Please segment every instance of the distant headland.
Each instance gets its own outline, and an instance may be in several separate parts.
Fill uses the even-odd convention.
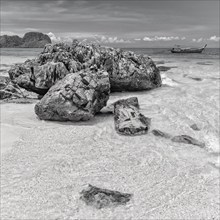
[[[0,36],[0,48],[41,48],[45,46],[46,44],[51,43],[51,40],[49,36],[45,34],[38,32],[28,32],[22,38],[16,35],[10,36],[6,35]]]

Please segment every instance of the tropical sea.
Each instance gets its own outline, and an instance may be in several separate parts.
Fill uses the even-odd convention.
[[[206,48],[202,54],[171,54],[167,48],[128,48],[140,54],[149,55],[161,69],[163,83],[162,87],[149,91],[112,93],[108,102],[110,104],[119,99],[134,96],[138,97],[141,113],[151,118],[151,126],[150,130],[157,129],[172,135],[188,135],[204,143],[204,148],[189,144],[175,143],[161,137],[154,136],[151,131],[146,135],[131,137],[120,136],[115,132],[113,115],[102,113],[89,122],[73,123],[69,122],[65,123],[39,121],[34,112],[34,104],[21,104],[9,103],[1,104],[1,166],[2,219],[218,219],[220,215],[219,207],[220,195],[219,189],[220,153],[219,139],[220,81],[219,48]],[[85,205],[79,198],[79,194],[88,184],[134,194],[132,200],[125,206],[98,210]],[[0,74],[5,75],[12,64],[34,58],[42,49],[7,49],[1,48]],[[197,124],[198,130],[191,129],[193,124]]]

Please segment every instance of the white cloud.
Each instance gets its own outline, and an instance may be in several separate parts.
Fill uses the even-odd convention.
[[[199,43],[203,41],[203,38],[196,39],[194,38],[193,37],[192,41],[195,42]]]
[[[131,42],[130,40],[122,39],[124,38],[113,37],[109,37],[102,35],[104,36],[95,36],[96,40],[101,43],[131,43]]]
[[[35,32],[40,30],[36,28],[25,28],[26,31]]]
[[[186,38],[187,37],[182,37],[181,40],[185,40]]]
[[[138,38],[133,39],[136,41],[140,41],[142,39]]]
[[[220,41],[220,37],[215,36],[211,36],[208,40],[212,41],[216,41],[216,42]]]
[[[177,40],[181,40],[179,39],[184,40],[185,38],[186,37],[181,38],[177,36],[167,36],[169,37],[165,36],[156,36],[152,37],[144,37],[143,40],[146,41],[168,41]]]
[[[50,32],[47,34],[49,36],[52,42],[60,42],[61,40],[61,38],[60,37],[56,37],[54,33]]]

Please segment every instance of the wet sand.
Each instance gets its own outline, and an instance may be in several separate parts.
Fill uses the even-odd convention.
[[[168,139],[157,137],[150,132],[145,135],[132,137],[122,136],[115,133],[113,115],[104,113],[97,115],[92,121],[77,123],[63,123],[39,121],[34,113],[34,104],[1,104],[1,145],[2,149],[1,164],[1,211],[2,219],[122,219],[219,219],[220,214],[219,181],[219,82],[219,68],[218,60],[211,65],[196,65],[196,62],[184,62],[176,61],[169,63],[164,62],[163,66],[178,66],[162,73],[164,87],[147,92],[123,93],[115,93],[110,96],[109,104],[119,99],[134,96],[138,97],[142,113],[148,117],[152,118],[151,130],[156,129],[175,135],[187,134],[203,142],[207,145],[203,150],[197,146],[172,142]],[[100,187],[133,194],[132,200],[126,205],[113,208],[104,208],[100,210],[85,205],[79,198],[79,193],[89,184]],[[200,127],[200,131],[193,130],[190,126],[195,123]],[[202,81],[195,81],[189,77],[200,77]]]

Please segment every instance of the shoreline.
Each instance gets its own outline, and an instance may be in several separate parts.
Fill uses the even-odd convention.
[[[108,105],[120,99],[131,97],[138,97],[141,113],[152,119],[152,124],[149,132],[145,135],[130,137],[120,135],[115,132],[113,115],[105,113],[98,114],[90,121],[77,123],[69,122],[51,122],[38,120],[34,112],[34,104],[7,103],[1,104],[1,128],[6,127],[4,135],[5,139],[4,145],[6,149],[1,158],[2,206],[2,219],[80,219],[147,219],[218,219],[219,214],[219,151],[219,95],[217,91],[219,84],[218,78],[217,62],[213,60],[212,65],[204,65],[196,64],[197,60],[187,62],[169,59],[171,62],[159,65],[169,67],[178,66],[162,72],[163,86],[150,91],[111,93]],[[86,205],[79,199],[81,191],[89,185],[130,193],[134,195],[131,201],[127,205],[98,210]],[[185,134],[205,142],[207,148],[203,149],[189,144],[174,143],[169,140],[154,136],[151,131],[157,129],[175,135]],[[194,131],[189,126],[195,123],[200,127],[201,131]]]

